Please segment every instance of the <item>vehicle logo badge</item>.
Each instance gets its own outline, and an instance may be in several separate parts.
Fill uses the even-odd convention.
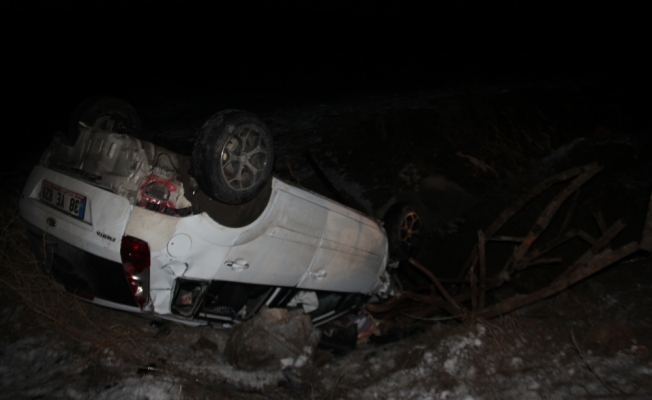
[[[99,231],[96,231],[97,235],[105,239],[107,239],[113,242],[117,241],[115,240],[117,239],[113,237]]]

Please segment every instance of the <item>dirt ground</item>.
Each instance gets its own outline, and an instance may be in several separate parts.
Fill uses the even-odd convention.
[[[119,312],[88,305],[56,290],[38,272],[23,240],[14,207],[3,213],[2,264],[1,399],[119,399],[305,398],[318,399],[499,399],[652,398],[652,258],[642,250],[559,294],[502,317],[461,323],[441,315],[402,324],[343,355],[319,349],[306,367],[250,372],[235,370],[222,357],[229,330],[160,324]],[[379,218],[395,200],[417,203],[427,223],[424,248],[416,258],[442,278],[455,278],[475,244],[478,230],[486,228],[503,209],[545,178],[572,167],[598,162],[603,170],[580,190],[571,213],[571,200],[562,207],[548,229],[554,232],[570,214],[569,225],[596,237],[600,231],[596,218],[598,212],[608,225],[621,218],[627,226],[612,243],[612,248],[640,239],[652,189],[652,167],[649,106],[630,86],[588,83],[542,82],[535,83],[351,99],[332,104],[257,110],[276,136],[275,175],[326,196],[335,196],[303,156],[307,149],[348,205]],[[213,102],[187,99],[184,105],[153,97],[141,116],[163,146],[187,150],[197,127],[215,110]],[[490,303],[537,290],[559,275],[589,245],[575,240],[551,255],[563,259],[559,264],[530,268],[487,296]],[[502,231],[502,235],[523,236],[560,186],[525,207]],[[513,247],[493,243],[487,250],[488,272],[498,271]],[[399,267],[408,286],[428,283],[424,276],[403,266]],[[10,185],[19,185],[21,177],[11,177]]]

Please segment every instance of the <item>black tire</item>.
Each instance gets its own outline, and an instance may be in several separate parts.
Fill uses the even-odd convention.
[[[395,260],[403,261],[416,256],[420,250],[422,245],[422,236],[424,232],[424,226],[423,221],[416,207],[410,204],[404,203],[397,203],[390,208],[385,215],[384,221],[384,225],[388,238],[388,242],[390,257]]]
[[[229,204],[241,204],[251,200],[260,192],[270,177],[272,170],[274,158],[273,142],[270,132],[262,121],[254,114],[246,111],[236,110],[227,110],[215,114],[204,124],[195,144],[192,156],[194,174],[198,184],[204,193],[216,200]]]
[[[109,96],[94,96],[81,103],[75,110],[72,115],[69,125],[68,132],[68,136],[72,143],[75,143],[80,133],[79,126],[80,121],[89,126],[114,133],[128,134],[137,138],[146,140],[150,139],[143,136],[140,118],[132,106],[128,103],[120,98]]]

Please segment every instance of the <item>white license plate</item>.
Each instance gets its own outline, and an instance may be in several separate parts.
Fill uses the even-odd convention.
[[[74,192],[44,180],[42,183],[40,194],[40,200],[77,218],[84,219],[87,198]]]

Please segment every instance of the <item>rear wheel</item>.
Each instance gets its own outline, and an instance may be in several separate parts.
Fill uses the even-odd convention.
[[[391,207],[385,215],[385,227],[388,238],[390,256],[397,260],[404,260],[417,255],[422,245],[423,221],[414,205],[403,203],[399,203]]]
[[[273,165],[274,152],[271,134],[263,122],[254,114],[246,111],[236,110],[226,110],[213,115],[204,125],[196,142],[193,152],[193,166],[194,174],[198,184],[205,193],[216,200],[229,204],[241,204],[253,199],[262,189],[270,177]]]
[[[79,121],[91,127],[113,133],[127,134],[142,139],[147,140],[150,138],[143,136],[140,118],[132,106],[125,101],[119,98],[111,96],[95,96],[86,100],[79,105],[73,113],[69,124],[68,133],[68,137],[74,144],[79,136]]]

